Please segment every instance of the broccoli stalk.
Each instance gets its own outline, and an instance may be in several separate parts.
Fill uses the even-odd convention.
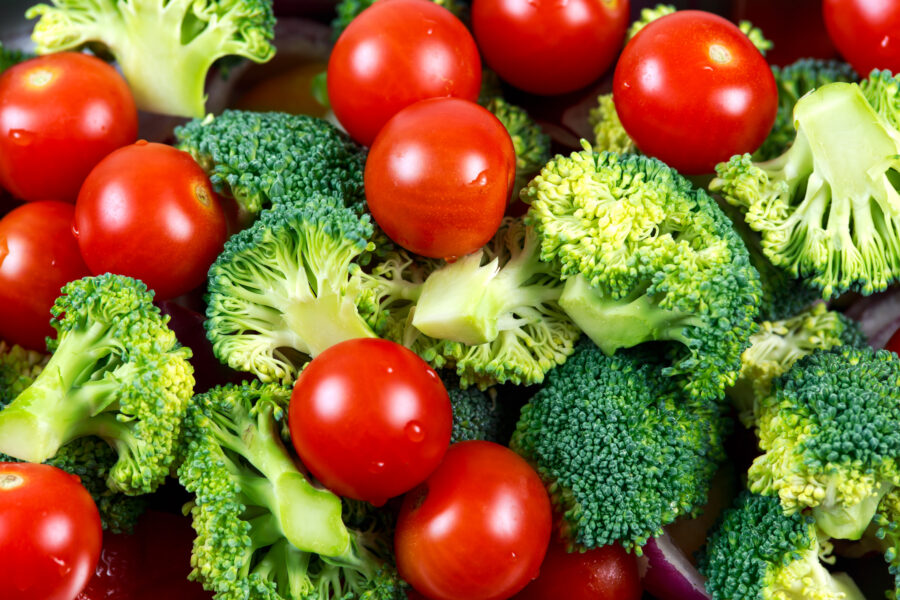
[[[205,113],[204,87],[208,71],[218,59],[228,56],[239,56],[264,63],[273,57],[274,19],[270,0],[52,0],[52,4],[38,4],[25,13],[28,19],[40,17],[32,35],[40,54],[77,49],[89,43],[101,43],[115,56],[132,90],[138,107],[149,111],[187,117],[202,117]]]

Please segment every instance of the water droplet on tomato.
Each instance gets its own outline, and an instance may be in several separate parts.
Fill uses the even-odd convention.
[[[411,421],[406,424],[404,430],[407,438],[413,442],[420,442],[424,440],[425,434],[423,427],[418,421]]]
[[[386,369],[386,371],[388,374],[392,374],[394,371],[395,370],[391,367],[389,365]]]
[[[887,48],[890,43],[890,37],[889,35],[885,35],[883,39],[881,40],[880,44],[882,48]]]
[[[384,469],[385,465],[384,461],[373,461],[368,468],[371,473],[378,473]]]
[[[72,228],[72,233],[73,235],[76,239],[80,237],[80,232],[76,224],[73,223]]]
[[[8,136],[12,141],[15,144],[19,146],[28,146],[34,141],[35,133],[22,129],[13,129],[9,131]]]

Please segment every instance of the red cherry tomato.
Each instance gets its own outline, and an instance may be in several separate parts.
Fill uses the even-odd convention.
[[[422,101],[401,111],[385,126],[370,150],[365,169],[365,186],[368,205],[377,223],[392,240],[414,253],[435,258],[458,257],[475,251],[489,241],[497,231],[510,197],[515,177],[515,151],[509,134],[497,118],[479,105],[465,100],[444,98]]]
[[[43,201],[23,205],[15,209],[0,220],[0,313],[0,339],[39,351],[46,350],[45,337],[56,334],[50,324],[50,310],[65,283],[91,275],[82,258],[72,231],[75,209],[71,204],[53,201]]]
[[[549,543],[552,519],[550,501],[539,477],[526,461],[504,446],[484,441],[469,441],[452,445],[441,464],[423,484],[406,495],[399,515],[395,537],[395,552],[400,575],[426,597],[438,600],[498,600],[511,597],[536,577]]]
[[[622,47],[629,20],[629,0],[509,0],[475,0],[472,5],[472,24],[476,40],[486,63],[503,79],[518,88],[535,94],[552,95],[577,90],[596,80],[611,66]]]
[[[377,339],[352,339],[331,347],[316,357],[301,373],[294,387],[289,408],[289,427],[293,443],[303,463],[317,479],[337,494],[381,505],[389,498],[402,494],[421,482],[437,467],[448,447],[452,426],[452,413],[448,394],[436,372],[410,350],[387,340]]]
[[[824,0],[822,7],[827,30],[831,39],[844,59],[851,64],[860,77],[867,77],[873,69],[889,70],[894,73],[900,73],[900,0]]]
[[[340,122],[353,138],[364,145],[370,145],[383,125],[401,109],[422,99],[451,96],[475,101],[478,97],[481,83],[481,62],[475,42],[468,30],[452,13],[428,0],[380,0],[353,20],[337,41],[330,56],[327,73],[327,88],[332,109]]]
[[[135,141],[137,134],[137,110],[128,85],[115,69],[98,58],[78,53],[57,53],[33,59],[12,67],[0,74],[0,184],[22,200],[54,200],[74,202],[83,181],[93,167],[105,156],[114,150]]]
[[[627,553],[620,545],[605,546],[584,552],[567,552],[565,545],[553,537],[541,567],[539,576],[513,598],[517,600],[545,600],[549,598],[564,598],[568,600],[641,600],[642,588],[635,555]]]
[[[761,54],[736,26],[723,18],[706,12],[685,10],[661,18],[644,27],[626,46],[616,67],[613,84],[614,101],[622,124],[640,150],[661,160],[677,170],[690,174],[712,173],[716,164],[736,154],[754,151],[767,136],[774,122],[777,109],[777,88],[770,68]]]
[[[766,52],[765,58],[770,65],[786,66],[802,58],[812,58],[829,59],[837,58],[838,54],[826,30],[821,8],[822,0],[792,0],[788,3],[783,0],[732,0],[730,17],[733,22],[747,20],[760,29],[774,46]],[[796,25],[800,22],[804,23],[801,28]]]
[[[141,141],[116,151],[103,160],[88,176],[79,194],[75,214],[76,235],[84,260],[94,274],[110,272],[140,279],[155,291],[158,301],[186,293],[204,282],[209,267],[221,251],[227,236],[226,217],[207,176],[189,154],[169,146]]]
[[[100,555],[102,536],[100,516],[92,498],[75,476],[48,465],[28,463],[0,463],[0,596],[5,600],[72,600],[91,578]]]

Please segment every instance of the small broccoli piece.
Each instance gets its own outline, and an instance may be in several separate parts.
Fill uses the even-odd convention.
[[[772,49],[774,45],[770,40],[766,39],[762,30],[756,27],[750,22],[750,21],[742,20],[738,23],[739,30],[746,35],[764,57],[768,51]]]
[[[535,176],[551,157],[550,146],[550,138],[523,108],[511,104],[500,97],[494,97],[485,103],[484,107],[497,117],[504,126],[512,139],[516,157],[516,178],[512,197],[517,199],[521,189]]]
[[[234,198],[245,213],[254,214],[272,203],[305,200],[317,193],[343,198],[347,205],[362,214],[366,210],[363,182],[366,150],[325,120],[314,117],[273,112],[261,113],[248,111],[226,110],[220,115],[201,120],[196,119],[175,130],[178,147],[190,153],[209,175],[217,192]]]
[[[749,487],[754,492],[778,496],[786,515],[810,508],[820,529],[832,538],[858,540],[871,522],[881,499],[900,483],[900,404],[897,390],[900,385],[900,358],[886,351],[840,346],[829,351],[817,350],[796,361],[788,372],[773,380],[771,393],[759,403],[757,427],[760,447],[765,453],[754,461],[748,473]]]
[[[586,339],[566,363],[550,372],[546,383],[522,409],[510,446],[533,464],[544,481],[558,514],[562,516],[564,537],[573,545],[589,549],[617,542],[638,552],[649,538],[661,535],[663,527],[683,515],[695,515],[706,502],[709,485],[718,465],[724,458],[723,444],[724,421],[716,404],[685,397],[673,379],[664,375],[664,365],[652,350],[637,349],[621,351],[609,357]]]
[[[138,108],[149,111],[186,117],[202,117],[206,113],[204,87],[208,72],[215,62],[224,57],[239,56],[261,63],[273,58],[274,19],[271,0],[51,0],[51,4],[39,4],[30,8],[25,15],[30,19],[39,18],[32,35],[39,54],[79,49],[90,44],[100,44],[115,57],[134,95]]]
[[[0,407],[5,407],[29,386],[43,369],[49,357],[38,352],[27,350],[17,345],[10,346],[0,339]]]
[[[579,327],[607,353],[651,341],[668,341],[663,350],[672,364],[666,372],[681,379],[690,395],[722,399],[726,387],[733,384],[740,369],[740,357],[756,327],[755,323],[761,292],[758,274],[750,264],[747,249],[715,202],[704,192],[658,160],[643,156],[594,153],[584,141],[585,151],[553,159],[521,194],[532,206],[525,218],[541,238],[541,259],[554,265],[566,282],[559,304]]]
[[[699,559],[699,571],[707,577],[706,589],[715,600],[865,600],[864,596],[851,579],[844,574],[831,574],[822,563],[828,560],[831,547],[826,539],[821,538],[811,517],[800,514],[786,515],[782,512],[777,499],[743,492],[732,507],[724,512],[709,538],[708,544]]]
[[[855,72],[849,64],[835,60],[801,59],[785,67],[772,66],[772,69],[778,89],[778,105],[776,120],[770,133],[761,146],[753,154],[753,160],[758,161],[770,160],[785,152],[795,139],[796,133],[793,116],[794,108],[799,99],[811,91],[832,82],[853,82],[858,80]]]
[[[596,107],[592,108],[589,114],[589,121],[593,129],[594,135],[593,149],[597,152],[613,152],[619,154],[631,154],[639,152],[633,141],[623,127],[616,111],[612,93],[598,95]]]
[[[205,327],[215,355],[232,368],[252,373],[264,381],[293,382],[306,357],[314,357],[332,345],[352,338],[377,337],[355,305],[363,300],[363,292],[351,277],[352,265],[361,254],[372,249],[373,228],[368,215],[360,216],[344,206],[339,198],[313,195],[304,203],[277,203],[263,212],[254,225],[233,236],[210,269]]]
[[[712,181],[709,188],[722,194],[728,202],[741,208],[750,227],[761,233],[763,250],[772,263],[796,278],[807,278],[826,300],[851,289],[866,295],[881,291],[900,276],[900,199],[895,168],[900,167],[900,133],[895,113],[900,105],[900,81],[884,73],[875,72],[861,85],[839,82],[827,84],[801,98],[795,106],[796,140],[784,154],[770,161],[755,164],[749,155],[738,155],[717,166],[717,178]]]
[[[894,590],[888,592],[887,597],[892,600],[900,599],[900,488],[895,488],[881,500],[873,522],[873,536],[875,546],[884,553],[884,557],[889,566],[890,573],[894,576]]]
[[[114,491],[135,495],[152,492],[165,479],[174,461],[180,438],[181,422],[194,386],[190,349],[180,346],[157,307],[152,304],[153,295],[142,282],[123,276],[109,274],[68,282],[51,310],[53,327],[57,330],[57,339],[47,342],[53,354],[33,383],[23,391],[0,413],[0,452],[28,462],[43,462],[55,456],[62,447],[84,436],[97,436],[110,445],[118,457],[109,471],[107,485]]]
[[[866,339],[858,324],[840,313],[828,310],[825,304],[820,302],[811,306],[793,317],[784,320],[763,322],[759,331],[751,337],[751,346],[742,354],[742,366],[737,382],[726,392],[738,410],[741,421],[748,427],[752,427],[756,421],[758,404],[770,395],[772,380],[788,371],[798,359],[818,349],[825,350],[844,345],[856,348],[867,347]]]
[[[337,3],[336,10],[337,14],[335,18],[331,23],[333,40],[337,40],[353,19],[354,19],[362,12],[373,4],[377,0],[342,0]],[[434,3],[447,9],[464,23],[468,23],[469,19],[469,4],[463,0],[430,0]]]
[[[199,581],[220,600],[319,600],[337,598],[369,598],[373,600],[405,600],[405,587],[389,560],[390,532],[379,530],[385,521],[356,503],[342,503],[339,497],[312,484],[288,450],[284,438],[285,420],[291,389],[285,386],[255,382],[215,388],[194,398],[185,420],[186,456],[178,471],[180,483],[195,496],[191,510],[196,537],[194,541],[191,579]],[[355,525],[365,529],[350,530],[343,521],[344,514]]]
[[[639,19],[631,24],[626,34],[626,43],[632,39],[637,33],[650,23],[665,16],[675,13],[677,10],[674,5],[659,4],[651,8],[642,8]],[[758,50],[764,55],[773,47],[773,43],[765,37],[763,33],[759,28],[755,27],[749,21],[743,20],[738,23],[739,30],[744,33]]]
[[[470,387],[465,389],[461,389],[459,377],[453,372],[441,371],[440,375],[449,395],[452,409],[453,424],[450,443],[474,440],[485,440],[506,445],[510,434],[507,425],[512,413],[493,396]]]
[[[28,59],[33,58],[32,54],[6,47],[0,41],[0,73],[15,65]]]

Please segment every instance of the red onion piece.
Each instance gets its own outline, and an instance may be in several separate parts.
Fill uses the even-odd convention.
[[[710,600],[711,596],[705,590],[705,580],[699,573],[682,551],[677,547],[666,532],[659,537],[651,540],[643,547],[645,562],[641,565],[644,589],[659,600]]]

